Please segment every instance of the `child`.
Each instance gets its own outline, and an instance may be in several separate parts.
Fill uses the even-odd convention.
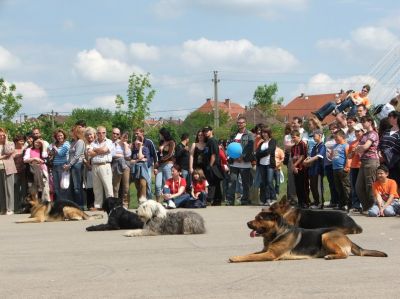
[[[195,169],[193,172],[192,176],[191,193],[191,198],[190,202],[188,202],[187,208],[206,208],[207,204],[207,193],[208,183],[205,177],[204,173],[202,169]]]
[[[396,181],[388,178],[389,170],[385,165],[380,165],[376,172],[377,180],[373,184],[372,188],[375,199],[375,203],[372,208],[368,209],[368,216],[373,217],[385,216],[387,217],[394,216],[400,213],[400,209],[399,196],[397,192],[397,186]]]
[[[335,187],[338,192],[339,200],[339,210],[346,210],[345,206],[347,205],[347,210],[350,210],[351,206],[350,197],[350,182],[349,175],[350,165],[350,161],[348,158],[349,150],[349,146],[345,139],[345,133],[341,130],[339,130],[334,133],[334,138],[336,143],[333,148],[331,153],[332,157],[332,161],[333,175]]]
[[[314,131],[313,137],[315,144],[311,150],[310,157],[307,157],[304,161],[304,163],[308,168],[310,184],[310,188],[314,199],[313,207],[312,205],[311,208],[317,208],[320,206],[323,210],[324,203],[324,199],[323,195],[324,191],[323,187],[324,165],[324,161],[326,153],[326,149],[325,145],[322,141],[323,137],[323,131],[318,129]]]
[[[303,162],[307,154],[307,145],[302,141],[300,132],[297,130],[293,130],[291,133],[292,140],[294,144],[291,149],[292,165],[291,171],[293,172],[296,191],[297,196],[298,200],[298,206],[301,208],[307,208],[306,199],[306,176],[305,169],[303,166]]]

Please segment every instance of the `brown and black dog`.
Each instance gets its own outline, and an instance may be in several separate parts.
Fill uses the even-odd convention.
[[[71,220],[87,220],[100,219],[104,217],[101,215],[95,215],[91,216],[82,211],[78,205],[71,201],[67,200],[56,200],[55,202],[43,201],[45,202],[40,202],[37,196],[38,195],[34,193],[27,196],[26,200],[31,207],[31,216],[27,219],[16,221],[16,223],[34,223],[49,222]]]
[[[344,234],[334,228],[304,229],[289,224],[278,214],[274,212],[261,212],[256,216],[254,220],[248,222],[247,225],[252,230],[251,237],[260,236],[264,237],[264,246],[262,250],[258,252],[242,256],[234,256],[229,259],[230,262],[274,261],[279,260],[307,259],[312,258],[324,258],[328,260],[335,259],[343,259],[348,257],[350,253],[359,256],[387,257],[386,253],[380,251],[363,249],[354,243]]]
[[[282,216],[287,223],[299,227],[309,229],[333,227],[345,234],[358,234],[362,232],[362,228],[349,216],[344,211],[332,211],[303,209],[291,206],[289,202],[287,201],[286,196],[283,196],[280,201],[275,202],[269,207],[261,210],[267,212],[274,212]]]

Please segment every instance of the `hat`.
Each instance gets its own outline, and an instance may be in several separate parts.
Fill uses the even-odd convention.
[[[358,123],[354,125],[353,128],[355,131],[361,131],[365,132],[365,130],[362,125],[363,124]]]
[[[212,131],[212,127],[210,126],[207,126],[203,127],[202,131],[204,132],[205,131]]]
[[[313,131],[313,135],[319,134],[317,135],[323,135],[323,131],[319,129],[317,129]]]

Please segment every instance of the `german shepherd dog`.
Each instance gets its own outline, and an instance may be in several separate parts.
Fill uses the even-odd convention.
[[[362,232],[362,228],[349,216],[344,211],[332,211],[303,209],[291,206],[287,200],[286,196],[283,196],[280,201],[274,203],[269,207],[261,210],[267,212],[274,212],[282,216],[287,223],[302,228],[311,229],[333,227],[345,234],[358,234]]]
[[[81,210],[79,206],[75,203],[71,201],[67,200],[57,200],[54,202],[45,201],[41,203],[38,198],[36,193],[27,195],[26,201],[30,204],[31,208],[31,216],[27,219],[16,221],[16,223],[34,223],[49,222],[71,220],[87,220],[100,219],[104,217],[101,215],[96,215],[90,216]]]
[[[103,210],[107,212],[108,216],[108,222],[105,224],[101,224],[87,227],[86,230],[89,231],[104,231],[108,230],[131,229],[142,229],[144,224],[136,213],[131,212],[125,209],[123,206],[122,200],[118,198],[110,197],[104,200],[102,206]]]
[[[230,262],[274,261],[279,260],[287,260],[317,258],[324,258],[328,260],[335,259],[343,259],[348,257],[350,253],[359,256],[387,257],[386,253],[374,250],[363,249],[354,243],[344,234],[340,231],[333,228],[305,229],[288,224],[278,213],[272,212],[261,212],[256,216],[254,220],[248,222],[247,225],[252,231],[250,237],[261,236],[264,238],[264,246],[262,250],[258,252],[242,256],[234,256],[229,259]]]

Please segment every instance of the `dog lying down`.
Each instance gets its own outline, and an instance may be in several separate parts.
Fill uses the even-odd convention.
[[[139,236],[172,235],[173,234],[201,234],[205,233],[204,219],[199,214],[191,211],[187,211],[167,212],[165,208],[159,203],[153,200],[148,200],[139,206],[137,212],[141,220],[145,223],[143,229],[137,229],[128,231],[124,233],[124,236],[130,237]]]
[[[234,256],[229,259],[230,262],[274,261],[279,260],[289,260],[298,259],[319,258],[323,257],[328,260],[335,259],[343,259],[348,257],[350,253],[359,256],[387,257],[386,253],[380,251],[374,250],[363,249],[354,243],[344,234],[334,228],[304,229],[290,225],[278,214],[274,212],[261,212],[256,216],[254,220],[248,222],[247,225],[251,230],[250,237],[262,236],[264,240],[264,246],[261,251],[242,256]]]
[[[281,200],[274,203],[269,207],[263,208],[262,211],[269,212],[274,212],[282,216],[287,223],[299,227],[308,229],[321,228],[334,227],[345,234],[358,234],[362,232],[362,228],[349,216],[344,211],[333,211],[302,209],[291,206],[287,200],[285,194],[281,199]]]
[[[144,224],[136,213],[131,212],[125,209],[123,206],[122,200],[118,198],[110,197],[104,200],[102,207],[104,211],[108,214],[108,222],[105,224],[96,225],[92,226],[86,228],[87,231],[104,231],[108,230],[131,229],[142,229]]]
[[[75,203],[71,201],[67,200],[57,200],[53,202],[46,201],[40,202],[36,193],[27,195],[26,200],[31,207],[31,216],[27,219],[16,221],[16,223],[32,223],[49,222],[71,220],[89,220],[100,219],[104,216],[97,214],[91,216],[82,211],[80,207]]]

